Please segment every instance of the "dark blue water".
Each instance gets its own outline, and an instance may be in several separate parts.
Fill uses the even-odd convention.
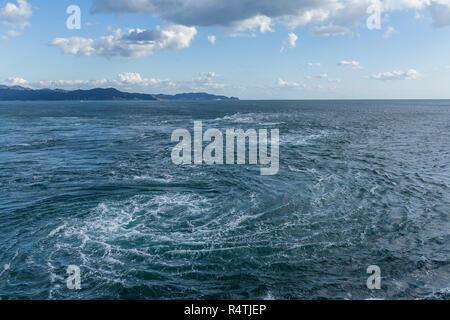
[[[0,299],[207,299],[293,299],[450,298],[450,169],[450,101],[244,101],[240,102],[81,102],[0,103]],[[193,120],[202,120],[205,127],[224,128],[280,128],[280,173],[275,176],[261,176],[257,166],[175,166],[171,161],[171,132],[178,128],[193,129]],[[81,268],[82,289],[78,291],[66,288],[67,265],[77,265]],[[379,265],[382,275],[381,290],[369,290],[366,286],[368,265]]]

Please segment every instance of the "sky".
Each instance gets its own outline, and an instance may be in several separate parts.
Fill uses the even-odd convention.
[[[246,99],[450,99],[450,0],[168,0],[0,0],[0,83],[35,88],[87,89],[97,87],[114,87],[120,90],[156,94],[160,93],[203,92],[233,96]]]

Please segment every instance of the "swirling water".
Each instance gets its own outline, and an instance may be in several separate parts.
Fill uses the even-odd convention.
[[[17,102],[0,104],[0,299],[385,299],[450,299],[450,224],[448,218],[450,206],[450,101],[241,101],[236,102]],[[258,167],[245,165],[201,166],[177,166],[171,163],[171,132],[178,128],[193,129],[193,120],[202,120],[206,128],[280,128],[280,172],[274,176],[260,176]],[[79,265],[82,273],[82,290],[67,290],[67,265]],[[382,289],[371,291],[366,286],[368,265],[379,265],[382,275]]]

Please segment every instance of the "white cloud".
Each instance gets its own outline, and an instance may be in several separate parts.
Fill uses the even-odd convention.
[[[434,0],[385,0],[380,4],[382,4],[383,10],[393,10],[410,9],[419,10],[423,9],[431,4]]]
[[[328,82],[333,83],[338,83],[342,82],[342,80],[338,78],[328,78],[328,80],[327,78]]]
[[[280,52],[284,52],[287,49],[291,49],[296,47],[296,43],[298,39],[298,37],[295,33],[291,32],[287,35],[289,36],[283,41],[282,46],[280,50]]]
[[[12,28],[5,33],[0,35],[0,38],[6,40],[15,37],[20,36],[21,32],[17,30],[22,30],[26,27],[30,25],[28,20],[32,14],[32,9],[30,4],[25,0],[17,0],[17,4],[9,2],[2,8],[0,8],[0,21],[4,24]]]
[[[323,22],[330,18],[331,12],[332,11],[331,7],[327,8],[322,8],[318,7],[317,9],[311,9],[311,8],[303,10],[295,14],[288,14],[280,17],[275,20],[277,22],[285,25],[292,29],[294,29],[300,26],[304,26],[310,23],[318,23]]]
[[[289,82],[284,80],[280,78],[277,83],[278,87],[293,88],[304,88],[304,85],[301,84],[296,82]]]
[[[132,84],[139,84],[143,82],[143,80],[142,76],[138,73],[126,72],[122,72],[124,73],[119,73],[118,77],[121,82]]]
[[[39,89],[43,88],[73,90],[78,89],[107,88],[113,87],[123,91],[134,92],[143,92],[156,94],[162,92],[169,93],[192,92],[206,91],[212,93],[223,93],[223,89],[228,88],[228,85],[219,81],[220,76],[214,72],[208,72],[202,73],[188,81],[172,81],[168,79],[150,78],[145,77],[139,73],[135,72],[123,72],[118,74],[115,78],[109,78],[86,80],[47,80],[34,82],[30,82],[21,78],[11,78],[4,82],[8,86],[19,85]]]
[[[75,37],[70,38],[56,38],[51,41],[51,45],[57,46],[61,49],[64,54],[69,54],[83,56],[89,56],[97,54],[98,50],[93,47],[95,41],[89,38]],[[100,39],[102,39],[106,41],[105,37]],[[110,38],[111,40],[114,38]]]
[[[343,60],[339,62],[338,61],[338,66],[349,67],[355,70],[360,70],[364,68],[360,65],[360,62],[352,60],[353,61],[347,60]]]
[[[344,26],[334,25],[329,25],[325,26],[315,27],[311,30],[314,35],[325,36],[337,35],[341,35],[345,34],[349,32],[349,28]]]
[[[115,87],[124,90],[135,90],[144,91],[148,89],[168,88],[175,86],[175,83],[167,79],[145,78],[138,73],[128,72],[118,73],[117,78],[107,79],[83,80],[44,80],[35,82],[31,82],[25,79],[17,77],[18,78],[10,78],[3,82],[4,84],[10,86],[22,86],[37,89],[47,88],[54,89],[58,88],[67,90],[100,88]]]
[[[127,72],[122,72],[124,73],[119,73],[117,77],[117,84],[122,85],[132,85],[146,87],[150,87],[159,85],[163,84],[167,85],[169,84],[170,86],[170,81],[167,79],[146,78],[142,77],[139,73]]]
[[[307,66],[308,65],[310,67],[321,67],[321,63],[317,62],[308,62]]]
[[[216,81],[219,77],[218,73],[212,72],[206,72],[208,73],[203,73],[201,74],[197,77],[192,78],[191,88],[192,87],[196,90],[208,90],[209,88],[216,89],[220,89],[225,87],[226,85]]]
[[[411,69],[405,72],[401,71],[382,72],[377,74],[372,75],[371,78],[377,80],[381,80],[385,81],[390,80],[413,80],[417,79],[421,77],[420,73],[414,69]]]
[[[228,35],[229,37],[234,38],[255,38],[258,36],[254,33],[232,33]]]
[[[6,31],[2,34],[0,34],[0,39],[5,40],[11,40],[9,39],[13,38],[17,37],[21,35],[21,32],[14,29],[11,29]]]
[[[214,35],[209,35],[208,37],[208,41],[213,45],[215,45],[216,41],[216,36]]]
[[[214,72],[207,72],[201,73],[189,80],[174,81],[169,79],[164,79],[153,77],[147,77],[136,72],[121,72],[116,77],[87,80],[83,79],[67,80],[56,80],[30,81],[20,78],[14,78],[4,81],[4,85],[20,85],[36,89],[41,89],[45,88],[54,89],[74,90],[79,89],[88,90],[94,88],[115,88],[122,91],[131,92],[137,92],[153,94],[163,93],[168,94],[174,94],[184,92],[206,92],[216,94],[227,94],[226,90],[231,91],[242,90],[242,87],[232,84],[227,84],[220,81],[220,76]]]
[[[180,25],[168,25],[163,27],[159,26],[154,30],[130,29],[125,33],[118,29],[108,36],[104,36],[94,40],[94,39],[78,37],[66,38],[55,38],[49,44],[59,47],[63,53],[81,56],[99,56],[112,57],[116,56],[129,57],[145,57],[150,55],[154,52],[169,49],[181,49],[189,47],[197,32],[196,27],[188,27]]]
[[[55,88],[61,89],[65,89],[69,90],[74,89],[89,89],[99,87],[105,88],[106,87],[113,87],[113,81],[105,79],[99,79],[97,80],[52,80],[40,81],[35,83],[31,83],[31,87],[38,89],[44,88],[57,89]]]
[[[29,25],[28,19],[32,16],[32,10],[30,4],[28,4],[26,0],[17,0],[17,5],[13,3],[7,3],[4,7],[0,9],[0,21],[10,26],[15,27],[22,29]]]
[[[29,82],[26,80],[22,78],[16,77],[11,77],[10,79],[9,77],[5,83],[10,86],[22,86],[26,87],[29,86]]]
[[[233,32],[245,31],[248,30],[253,31],[258,30],[262,33],[269,32],[275,32],[271,27],[273,23],[272,18],[262,15],[255,15],[257,16],[240,21],[232,22],[228,28]]]
[[[331,83],[340,83],[341,81],[341,79],[337,78],[332,78],[326,73],[324,73],[319,75],[313,76],[306,76],[305,79],[309,80],[318,79],[325,80]]]
[[[117,78],[109,79],[81,80],[55,80],[41,81],[31,84],[32,87],[37,88],[51,88],[53,89],[58,88],[70,90],[73,89],[89,89],[99,87],[103,88],[110,87],[115,87],[124,90],[134,90],[145,91],[149,89],[155,89],[163,87],[169,87],[174,85],[171,81],[167,79],[145,78],[138,73],[128,72],[118,73]]]
[[[394,28],[395,27],[389,26],[383,36],[385,39],[389,39],[392,35],[398,33],[398,31]]]

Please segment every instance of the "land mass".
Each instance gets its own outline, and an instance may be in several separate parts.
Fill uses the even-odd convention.
[[[240,100],[235,97],[229,97],[204,93],[183,93],[174,95],[133,93],[123,92],[113,88],[98,88],[87,90],[75,90],[71,91],[59,89],[32,89],[19,86],[8,86],[0,85],[0,101],[86,101],[96,101],[119,100],[139,100],[144,101],[167,100],[186,100],[203,101],[226,100]]]

